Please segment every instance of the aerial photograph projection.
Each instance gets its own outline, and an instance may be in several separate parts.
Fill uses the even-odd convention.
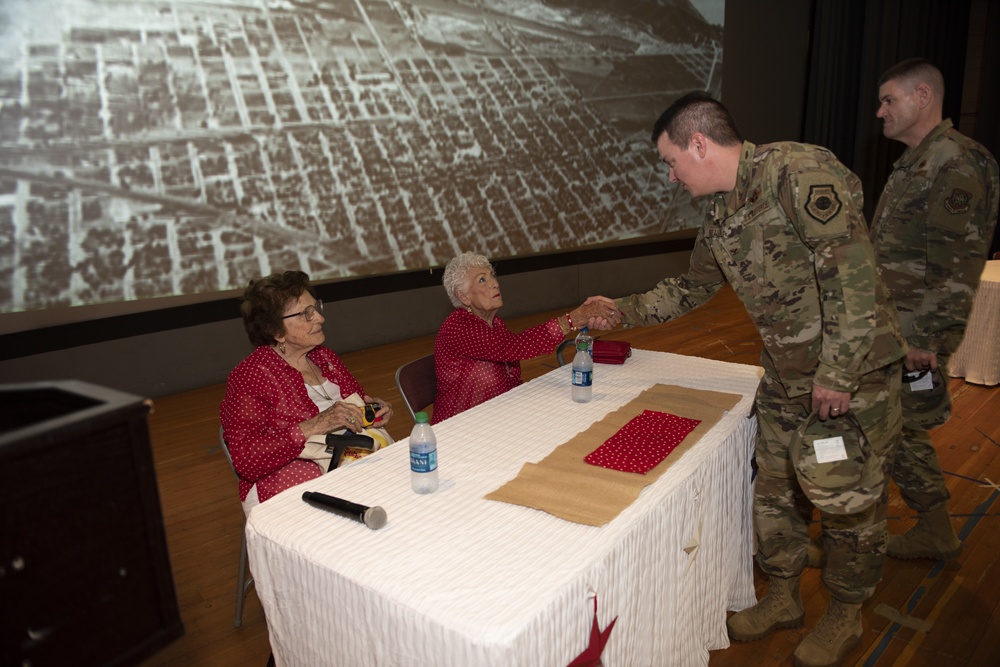
[[[0,4],[0,313],[213,292],[245,286],[248,278],[288,269],[304,270],[317,281],[438,267],[456,254],[471,249],[499,259],[616,242],[698,227],[704,209],[671,183],[650,142],[651,126],[661,111],[683,93],[699,88],[719,95],[722,77],[722,3],[679,0],[385,0],[3,0]]]

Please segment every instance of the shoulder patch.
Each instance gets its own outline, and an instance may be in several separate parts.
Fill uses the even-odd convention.
[[[956,214],[965,213],[969,210],[973,195],[969,192],[960,188],[954,188],[950,196],[943,203],[944,207],[949,213]]]
[[[843,205],[839,198],[833,184],[822,184],[820,185],[810,185],[808,198],[805,204],[805,210],[810,216],[822,224],[825,224],[836,216],[840,211]]]

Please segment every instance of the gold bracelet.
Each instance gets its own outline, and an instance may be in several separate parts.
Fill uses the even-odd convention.
[[[569,313],[565,313],[567,314],[565,316],[570,330],[574,330],[576,328]]]

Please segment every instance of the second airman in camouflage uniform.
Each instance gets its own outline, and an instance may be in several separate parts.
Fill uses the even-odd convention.
[[[947,362],[961,342],[996,223],[999,191],[997,162],[984,147],[955,131],[950,120],[942,120],[944,82],[940,71],[925,59],[910,59],[890,68],[880,79],[878,118],[882,118],[884,134],[909,146],[896,163],[879,200],[870,231],[879,269],[897,307],[902,331],[910,346],[907,358],[908,380],[901,392],[904,427],[892,474],[902,497],[920,516],[917,526],[904,535],[889,537],[888,553],[894,557],[947,559],[959,556],[962,548],[949,519],[947,504],[950,497],[928,429],[944,423],[950,415]]]
[[[693,196],[712,195],[710,212],[698,233],[687,273],[661,282],[651,291],[616,300],[625,325],[653,324],[673,319],[707,302],[727,281],[733,287],[762,336],[764,376],[755,399],[759,429],[756,450],[755,528],[759,547],[757,560],[772,582],[766,597],[754,607],[731,616],[728,623],[730,635],[737,640],[756,640],[779,628],[799,626],[804,617],[798,579],[806,563],[807,528],[813,505],[820,508],[829,556],[823,579],[832,596],[826,616],[794,652],[798,665],[836,664],[861,636],[860,608],[881,576],[885,537],[886,478],[900,428],[899,376],[905,345],[884,285],[878,277],[862,211],[862,191],[859,180],[825,148],[784,142],[758,146],[742,140],[726,108],[704,93],[690,93],[666,110],[654,127],[653,141],[670,170],[670,180],[680,182]],[[799,483],[789,450],[801,425],[837,419],[849,410],[874,462],[846,488],[809,497]]]

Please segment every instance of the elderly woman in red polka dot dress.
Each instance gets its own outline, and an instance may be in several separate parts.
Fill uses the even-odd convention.
[[[334,352],[325,346],[323,304],[317,299],[305,272],[287,271],[251,281],[245,292],[241,310],[248,337],[257,348],[231,372],[220,414],[226,442],[239,478],[239,492],[246,511],[285,489],[323,474],[324,469],[311,459],[301,458],[308,437],[339,431],[361,432],[363,415],[360,407],[344,400],[356,393],[365,402],[379,402],[382,407],[376,413],[376,426],[385,426],[393,413],[388,401],[367,396],[362,387]]]
[[[580,326],[586,325],[592,329],[609,329],[618,324],[619,316],[613,301],[605,297],[591,297],[575,310],[517,334],[511,333],[497,313],[503,302],[497,277],[488,259],[483,255],[467,252],[452,259],[445,268],[443,279],[445,290],[456,308],[441,325],[434,346],[437,386],[432,422],[437,423],[512,389],[521,383],[521,360],[552,353],[568,334]]]

